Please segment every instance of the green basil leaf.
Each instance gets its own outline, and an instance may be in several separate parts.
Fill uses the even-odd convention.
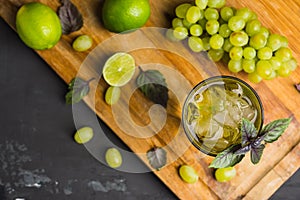
[[[264,146],[266,145],[262,144],[256,147],[252,146],[251,147],[251,161],[253,164],[257,164],[260,160],[262,156],[264,148],[266,147]]]
[[[68,86],[69,91],[66,95],[65,97],[67,105],[68,104],[73,104],[77,103],[82,100],[82,98],[88,94],[90,89],[89,84],[95,78],[90,79],[89,81],[85,81],[80,78],[74,78],[69,84],[69,88]]]
[[[167,152],[164,149],[155,147],[147,152],[147,157],[149,162],[151,166],[157,170],[159,170],[165,165],[167,160],[167,155],[166,157]]]
[[[235,154],[235,150],[236,152],[242,146],[238,145],[235,145],[228,148],[222,152],[218,154],[209,166],[209,168],[222,168],[231,167],[235,165],[241,161],[244,157],[246,155],[242,154],[238,154],[240,155]]]
[[[251,144],[248,145],[243,147],[234,152],[236,155],[241,155],[245,154],[251,150]]]
[[[78,10],[76,6],[69,0],[61,0],[61,1],[63,5],[59,7],[58,11],[58,15],[60,19],[62,28],[62,33],[65,34],[69,34],[80,29],[83,25],[83,19],[81,14]]]
[[[295,88],[299,91],[297,92],[300,92],[300,82],[299,84],[295,84]]]
[[[286,130],[292,119],[293,118],[285,118],[287,119],[282,119],[276,120],[266,125],[262,130],[261,135],[265,136],[264,137],[264,141],[268,143],[271,143],[277,140],[284,132]]]
[[[151,70],[143,71],[140,67],[140,73],[138,77],[136,82],[139,88],[145,96],[155,103],[159,104],[165,107],[167,107],[168,95],[168,90],[165,78],[164,77],[158,70]]]
[[[242,119],[241,130],[242,143],[242,147],[243,147],[252,142],[257,136],[257,131],[253,123],[252,123],[248,120],[244,118]]]

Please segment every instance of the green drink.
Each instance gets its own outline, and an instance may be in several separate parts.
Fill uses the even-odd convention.
[[[263,110],[261,102],[256,92],[246,83],[238,78],[227,76],[217,76],[205,80],[198,84],[189,94],[184,105],[183,112],[183,125],[186,133],[193,145],[206,154],[214,156],[221,152],[232,145],[240,143],[241,141],[240,124],[243,117],[254,123],[256,128],[260,130],[263,123]]]

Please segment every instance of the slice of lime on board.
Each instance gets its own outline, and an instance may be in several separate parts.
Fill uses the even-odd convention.
[[[109,58],[104,65],[103,70],[103,75],[104,79],[108,84],[112,86],[119,87],[124,85],[130,81],[134,74],[135,70],[135,61],[134,59],[130,54],[121,52],[120,53],[116,53]]]

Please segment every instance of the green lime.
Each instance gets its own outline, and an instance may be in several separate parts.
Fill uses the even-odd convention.
[[[41,3],[33,2],[35,3],[28,3],[22,6],[18,11],[16,17],[16,26],[17,32],[22,41],[28,46],[32,48],[37,50],[50,49],[59,41],[62,34],[62,30],[59,18],[55,12],[49,7]]]
[[[104,65],[103,70],[103,75],[104,79],[108,84],[112,86],[119,87],[124,85],[130,81],[134,74],[135,70],[135,63],[134,59],[131,55],[126,53],[120,52],[121,53],[116,53],[109,58]]]
[[[121,0],[105,0],[102,10],[102,18],[104,25],[104,27],[113,32],[117,32],[118,33],[135,29],[142,27],[146,23],[150,16],[150,7],[149,0],[125,0],[127,1]]]

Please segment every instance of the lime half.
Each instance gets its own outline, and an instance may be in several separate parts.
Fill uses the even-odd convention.
[[[135,70],[135,62],[133,57],[129,54],[121,52],[122,53],[117,53],[111,56],[106,62],[103,68],[103,75],[104,79],[108,84],[112,86],[119,87],[124,85],[130,81],[134,74]]]

